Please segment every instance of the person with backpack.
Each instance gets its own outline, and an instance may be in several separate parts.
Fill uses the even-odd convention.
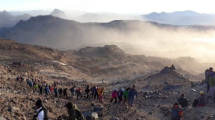
[[[137,92],[135,88],[135,85],[132,85],[132,89],[130,90],[128,94],[129,106],[132,107],[134,101],[134,97],[135,95],[137,99],[138,97],[137,96]]]
[[[118,91],[117,95],[118,97],[118,101],[119,99],[118,104],[122,101],[123,97],[123,95],[124,89],[120,89],[122,90]]]
[[[128,98],[128,93],[130,89],[130,87],[126,89],[125,90],[123,93],[124,100],[124,104],[125,104]]]
[[[215,98],[215,92],[214,94],[215,90],[215,72],[212,72],[209,79],[209,83],[210,87],[207,97],[209,98],[210,97]]]
[[[118,89],[116,88],[112,93],[110,102],[112,103],[113,99],[116,101],[114,102],[116,105],[117,101],[117,93]]]
[[[179,100],[177,100],[178,102],[182,107],[183,108],[188,106],[188,102],[190,102],[185,98],[184,94],[181,94],[181,97],[177,99]]]
[[[198,102],[198,106],[204,106],[206,103],[206,99],[205,95],[203,91],[200,91],[200,96]]]
[[[36,115],[34,115],[33,120],[48,120],[48,115],[47,111],[43,105],[42,104],[42,100],[38,99],[35,104],[36,106],[37,111],[36,109]]]
[[[178,102],[177,102],[173,105],[172,112],[172,116],[171,120],[182,120],[183,118],[183,111],[184,111],[180,106]]]
[[[65,106],[67,108],[69,116],[69,119],[67,120],[85,120],[85,119],[80,111],[76,106],[76,104],[75,106],[72,102],[68,102]]]
[[[86,98],[89,99],[89,95],[90,91],[89,86],[88,84],[85,90],[86,96],[87,94]]]

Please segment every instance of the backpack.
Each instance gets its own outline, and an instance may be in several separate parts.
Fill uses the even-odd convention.
[[[41,111],[44,111],[44,116],[45,114],[44,120],[49,120],[48,113],[47,109],[43,106],[42,109],[41,108],[37,114],[37,117]]]
[[[193,107],[197,107],[198,105],[199,100],[196,98],[195,98],[192,105]]]
[[[175,120],[179,120],[182,116],[182,111],[179,110],[179,108],[173,108],[172,115],[172,119]]]

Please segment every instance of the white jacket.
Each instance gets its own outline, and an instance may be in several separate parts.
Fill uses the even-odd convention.
[[[44,111],[43,110],[38,114],[37,119],[38,120],[44,120],[45,114],[44,116]],[[42,108],[41,106],[38,110],[37,108],[37,114]]]

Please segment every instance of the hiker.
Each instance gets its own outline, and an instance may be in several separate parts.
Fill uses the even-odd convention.
[[[119,91],[118,91],[117,95],[118,97],[118,101],[119,99],[118,103],[120,103],[122,101],[124,89],[123,88]]]
[[[53,96],[53,92],[54,90],[52,86],[50,84],[49,88],[50,90],[50,94],[52,98]]]
[[[50,91],[49,87],[50,86],[46,85],[45,90],[46,94],[49,95]]]
[[[137,92],[135,88],[135,85],[132,85],[132,89],[128,92],[128,98],[129,104],[132,108],[132,105],[134,101],[134,97],[136,94],[136,98],[139,98],[137,96]]]
[[[172,119],[170,120],[182,120],[183,118],[183,110],[180,106],[178,102],[177,102],[173,105],[172,112]]]
[[[58,90],[56,86],[54,89],[55,97],[58,97]]]
[[[203,91],[200,91],[200,95],[198,103],[198,106],[204,106],[206,103],[206,99],[205,95]]]
[[[36,105],[36,110],[37,108],[36,113],[36,115],[34,115],[33,120],[48,120],[48,116],[47,111],[43,105],[42,104],[42,100],[38,99],[35,105]]]
[[[112,92],[112,96],[110,97],[112,97],[110,101],[111,102],[112,102],[114,98],[115,102],[114,102],[116,105],[117,101],[117,93],[118,89],[117,88]]]
[[[130,89],[130,87],[126,89],[123,93],[124,100],[124,104],[125,104],[128,98],[128,93]]]
[[[102,102],[103,102],[104,89],[103,87],[98,89],[99,101]]]
[[[213,73],[213,68],[211,66],[208,71],[207,69],[205,72],[206,81],[207,87],[207,93],[208,93],[210,88],[209,81],[212,71]]]
[[[59,95],[59,97],[62,97],[63,91],[63,89],[61,87],[58,91]]]
[[[43,87],[44,86],[40,85],[39,86],[40,95],[44,94],[43,93]]]
[[[80,87],[76,90],[77,100],[79,97],[79,95],[82,99],[82,89]]]
[[[98,100],[99,99],[98,90],[97,92],[98,86],[94,88],[94,100]]]
[[[208,98],[211,97],[214,99],[215,99],[215,92],[214,94],[215,90],[215,72],[212,72],[209,79],[209,84],[210,88],[209,86],[209,91],[207,96]]]
[[[179,100],[177,100],[178,102],[182,107],[183,108],[188,106],[188,102],[190,102],[185,98],[184,94],[181,94],[181,97],[177,99]]]
[[[90,89],[92,98],[94,98],[94,94],[96,87],[94,86]]]
[[[75,93],[75,86],[76,88],[75,84],[70,90],[71,94],[71,97],[72,99]]]
[[[71,102],[69,102],[64,106],[67,108],[69,116],[69,119],[67,120],[85,120],[82,114],[78,108]]]
[[[29,86],[32,87],[33,87],[33,85],[32,81],[29,81]]]
[[[67,89],[66,87],[63,91],[64,98],[67,99],[68,97]]]
[[[88,84],[85,90],[86,96],[87,94],[86,98],[89,99],[89,95],[90,91],[89,86]]]
[[[33,93],[37,92],[38,89],[38,85],[36,84],[34,85],[34,89]]]

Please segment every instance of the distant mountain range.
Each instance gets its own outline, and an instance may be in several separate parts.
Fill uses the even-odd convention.
[[[0,28],[3,27],[12,27],[13,26],[21,20],[28,20],[31,16],[27,14],[20,15],[16,16],[11,15],[10,13],[6,11],[2,11],[1,13],[0,11]]]
[[[17,11],[9,11],[11,12],[4,11],[0,12],[0,27],[11,27],[13,26],[21,20],[28,20],[31,16],[46,15],[51,15],[65,19],[74,20],[80,22],[107,22],[115,20],[137,20],[150,21],[164,24],[179,25],[215,25],[215,16],[214,14],[210,14],[198,13],[190,10],[184,11],[169,12],[169,13],[165,12],[161,12],[161,13],[154,12],[149,14],[141,15],[124,15],[109,13],[91,13],[72,11],[68,11],[64,12],[64,11],[57,9],[55,9],[52,11],[37,10],[33,11],[21,11],[23,12]]]
[[[215,25],[215,15],[211,14],[203,14],[192,11],[176,11],[178,12],[165,13],[167,12],[158,13],[154,12],[147,15],[144,15],[142,16],[145,20],[152,21],[165,24],[182,25]]]

